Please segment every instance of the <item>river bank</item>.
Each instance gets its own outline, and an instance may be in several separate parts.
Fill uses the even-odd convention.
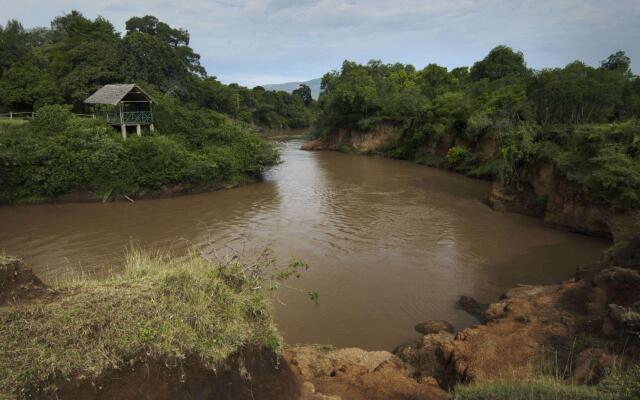
[[[615,241],[629,241],[640,229],[640,209],[621,210],[599,202],[579,185],[568,180],[551,160],[547,160],[521,172],[518,184],[505,186],[495,180],[486,196],[486,203],[495,211],[519,213],[539,218],[551,226],[577,233],[606,238]],[[328,150],[370,155],[377,154],[385,156],[401,141],[403,131],[400,126],[388,123],[381,123],[366,131],[340,129],[322,138],[310,140],[301,146],[301,150],[314,151]],[[492,163],[498,156],[498,147],[496,139],[490,135],[484,137],[473,143],[445,134],[433,145],[417,151],[424,155],[416,162],[429,166],[459,172],[450,153],[452,149],[468,149],[477,163],[484,163],[485,167],[478,168],[470,174],[465,170],[465,175],[475,178],[491,180],[490,170]]]
[[[134,202],[82,203],[0,206],[0,243],[6,253],[20,256],[47,285],[82,275],[103,279],[122,271],[124,249],[133,244],[149,251],[170,251],[180,257],[194,247],[209,257],[235,256],[252,263],[266,248],[283,263],[294,256],[310,264],[310,270],[300,278],[300,285],[322,294],[318,306],[308,302],[304,293],[284,289],[273,299],[275,320],[288,343],[312,343],[390,351],[400,343],[418,338],[412,327],[421,319],[446,319],[459,329],[476,323],[473,318],[455,306],[460,294],[470,295],[488,304],[516,283],[545,284],[562,281],[581,264],[595,260],[608,245],[607,241],[552,229],[533,217],[494,212],[481,201],[491,186],[486,182],[404,161],[342,154],[337,152],[300,152],[301,139],[279,142],[283,162],[266,172],[262,181],[234,189]]]
[[[140,254],[130,258],[124,274],[105,281],[77,280],[62,286],[48,287],[18,260],[4,256],[0,263],[0,312],[2,335],[0,398],[134,399],[139,397],[162,399],[198,398],[249,399],[446,399],[450,391],[458,399],[472,399],[483,393],[491,397],[508,399],[523,393],[538,393],[539,398],[612,399],[639,393],[633,383],[638,374],[640,315],[640,237],[609,254],[605,260],[581,268],[574,277],[557,285],[539,286],[520,285],[508,290],[499,302],[484,306],[467,298],[461,303],[484,322],[457,332],[445,321],[426,321],[415,327],[423,335],[420,340],[400,346],[393,352],[311,345],[283,346],[272,322],[263,290],[250,289],[264,279],[257,275],[246,275],[247,268],[235,262],[214,266],[198,258],[174,263]]]

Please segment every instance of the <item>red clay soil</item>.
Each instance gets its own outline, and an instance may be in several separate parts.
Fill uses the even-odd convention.
[[[443,400],[447,398],[445,391],[440,388],[435,380],[424,379],[420,382],[413,377],[413,368],[388,352],[369,352],[359,349],[328,350],[313,346],[298,346],[287,349],[281,357],[268,350],[248,349],[227,360],[226,366],[215,371],[205,367],[196,359],[188,359],[173,367],[162,361],[150,360],[127,368],[112,370],[96,379],[78,379],[44,382],[37,387],[29,387],[17,398],[34,399],[117,400],[137,399],[148,400],[175,400],[204,399],[227,400],[341,400]]]
[[[395,355],[385,351],[366,351],[358,348],[332,349],[315,346],[304,345],[290,348],[285,351],[284,357],[291,368],[303,383],[304,390],[302,399],[387,400],[443,400],[447,398],[447,394],[434,379],[416,380],[415,369]]]
[[[152,360],[119,370],[113,370],[104,374],[99,379],[45,382],[41,387],[50,389],[28,388],[23,398],[36,399],[111,400],[185,400],[200,399],[233,400],[273,399],[292,400],[301,398],[301,387],[296,377],[286,363],[280,363],[278,357],[270,350],[247,349],[228,360],[225,367],[215,371],[202,365],[197,359],[187,359],[178,366],[172,366],[163,361]]]
[[[461,330],[454,339],[443,343],[438,350],[440,359],[445,368],[444,386],[450,386],[458,382],[474,382],[504,380],[522,380],[539,374],[545,369],[552,368],[562,373],[571,381],[583,382],[588,380],[584,365],[603,360],[613,360],[617,351],[612,349],[624,347],[625,357],[617,357],[618,366],[628,361],[637,362],[638,343],[623,320],[612,313],[612,303],[625,310],[630,310],[640,302],[640,274],[634,270],[615,267],[608,267],[597,272],[553,286],[521,286],[511,289],[502,301],[490,305],[485,314],[488,323]],[[583,347],[581,338],[595,339],[613,353]],[[593,366],[605,370],[606,365]]]

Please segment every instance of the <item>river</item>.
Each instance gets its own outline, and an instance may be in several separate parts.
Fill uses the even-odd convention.
[[[549,283],[564,279],[581,263],[595,260],[607,245],[605,241],[549,228],[539,220],[519,215],[494,212],[481,202],[489,188],[489,183],[403,161],[328,152],[306,152],[298,150],[302,139],[281,141],[283,163],[269,171],[262,182],[229,190],[164,199],[111,203],[21,205],[0,207],[0,250],[20,257],[47,282],[83,274],[101,276],[118,270],[125,248],[133,243],[144,248],[169,248],[178,253],[193,245],[207,255],[237,254],[248,260],[269,247],[283,264],[293,255],[307,262],[311,267],[301,278],[287,283],[299,289],[311,289],[319,292],[319,304],[310,301],[302,291],[282,288],[274,299],[275,318],[288,343],[318,343],[386,350],[415,336],[413,324],[428,319],[446,319],[458,327],[470,326],[475,320],[454,306],[459,295],[470,295],[489,303],[515,283]]]

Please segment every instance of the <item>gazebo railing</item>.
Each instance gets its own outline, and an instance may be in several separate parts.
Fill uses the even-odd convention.
[[[141,111],[123,112],[121,120],[120,112],[116,111],[108,111],[97,114],[105,119],[108,124],[118,125],[123,124],[128,125],[149,124],[153,123],[153,113],[150,111]]]

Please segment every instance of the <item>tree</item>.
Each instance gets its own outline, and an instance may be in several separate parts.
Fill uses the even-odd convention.
[[[605,70],[616,71],[628,77],[632,77],[631,68],[631,60],[624,51],[617,51],[616,53],[612,54],[605,60],[601,61],[601,68]]]
[[[58,103],[62,101],[59,88],[57,87],[55,78],[45,69],[32,62],[26,61],[15,64],[7,70],[0,80],[0,98],[9,109],[18,111],[27,110],[32,110],[42,105]]]
[[[187,67],[188,72],[201,76],[206,77],[206,70],[200,65],[200,56],[189,47],[190,36],[187,30],[171,27],[167,24],[158,20],[156,17],[148,15],[144,17],[133,17],[126,22],[127,35],[138,33],[148,35],[157,39],[163,44],[168,46],[173,50],[173,54]]]
[[[500,45],[491,50],[489,54],[481,61],[475,63],[470,70],[470,76],[472,80],[488,79],[492,81],[511,76],[521,77],[526,75],[528,71],[522,52],[516,52],[508,46]]]
[[[301,98],[306,107],[312,104],[313,100],[309,86],[300,83],[299,88],[298,88],[293,91],[292,94]]]
[[[28,41],[28,35],[21,24],[15,20],[10,20],[3,28],[0,24],[0,76],[14,63],[27,57],[30,55],[30,47]]]

